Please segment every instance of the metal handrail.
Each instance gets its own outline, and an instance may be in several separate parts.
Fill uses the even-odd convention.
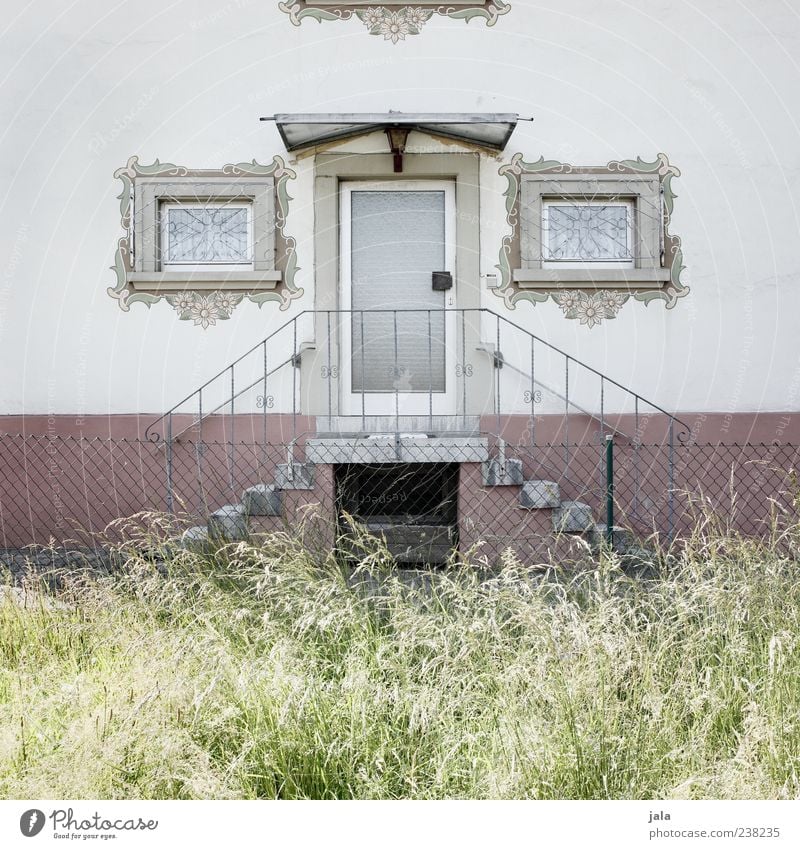
[[[551,386],[537,379],[530,373],[512,363],[504,360],[503,366],[509,368],[530,383],[545,390],[558,399],[564,401],[581,413],[589,418],[601,423],[602,426],[627,439],[631,438],[629,434],[614,426],[610,425],[602,418],[596,414],[591,412],[575,402],[568,399]],[[487,354],[494,355],[494,351],[485,348],[483,349]]]
[[[195,420],[181,430],[174,434],[172,438],[176,440],[186,432],[197,427],[207,418],[217,413],[223,408],[263,381],[264,376],[262,375],[243,388],[236,391],[233,396],[219,403],[216,407],[203,413],[202,417]],[[266,377],[272,376],[285,366],[293,362],[295,358],[291,357],[268,371]],[[145,433],[156,424],[157,420],[149,426]],[[164,415],[169,417],[171,411]],[[221,373],[224,374],[227,369]]]
[[[497,348],[495,354],[515,371],[565,402],[565,411],[568,418],[570,408],[601,422],[603,428],[630,438],[617,428],[606,423],[602,411],[602,394],[606,383],[621,390],[634,400],[638,420],[640,403],[668,418],[671,439],[675,424],[690,431],[690,426],[658,405],[521,326],[508,318],[485,307],[435,310],[420,308],[397,310],[384,309],[368,310],[345,309],[327,310],[304,309],[277,328],[148,425],[145,431],[145,438],[151,441],[161,441],[164,437],[155,430],[162,422],[166,427],[169,441],[173,441],[188,430],[201,426],[205,419],[230,405],[232,413],[236,399],[289,364],[297,365],[299,354],[297,343],[297,322],[305,316],[327,315],[330,324],[330,315],[374,313],[392,313],[461,314],[462,320],[467,313],[490,316],[497,324]],[[534,343],[541,345],[564,358],[566,366],[566,396],[535,379],[533,371],[529,374],[517,366],[502,359],[500,347],[500,322],[507,326],[513,328]],[[569,370],[571,363],[597,376],[601,382],[601,414],[592,413],[569,399]],[[264,373],[243,389],[235,390],[234,368],[260,348],[264,350]],[[292,355],[271,369],[267,368],[266,345],[278,335],[292,325],[294,337]],[[231,395],[209,411],[202,412],[202,392],[225,375],[231,375]],[[177,433],[172,433],[172,416],[194,398],[198,399],[198,417]],[[498,420],[501,414],[500,403],[500,378],[498,373],[496,380],[495,401]],[[293,384],[293,415],[296,416],[296,378]]]
[[[145,439],[149,441],[158,441],[158,434],[152,434],[151,430],[160,423],[165,421],[181,407],[244,359],[257,350],[284,329],[289,326],[305,313],[314,311],[304,310],[297,316],[290,319],[235,360],[192,392],[162,415],[149,424],[144,433]]]

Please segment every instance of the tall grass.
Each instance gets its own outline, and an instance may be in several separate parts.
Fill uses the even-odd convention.
[[[215,555],[175,554],[164,576],[148,558],[130,553],[122,574],[96,581],[74,575],[56,595],[38,587],[6,588],[0,600],[0,796],[32,798],[658,798],[780,798],[800,796],[800,572],[797,561],[770,545],[698,533],[654,580],[629,579],[612,556],[579,574],[554,567],[525,568],[508,552],[500,569],[489,576],[470,563],[453,566],[418,587],[398,579],[384,550],[364,547],[363,561],[352,576],[332,557],[321,564],[288,535],[275,534],[257,548],[242,544]]]

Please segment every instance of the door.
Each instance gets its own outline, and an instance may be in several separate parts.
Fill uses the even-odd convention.
[[[434,289],[433,272],[449,272],[455,278],[455,189],[453,181],[396,181],[342,183],[341,197],[341,302],[343,310],[341,360],[343,415],[446,415],[455,413],[455,287]],[[438,277],[437,284],[447,286],[447,278]]]

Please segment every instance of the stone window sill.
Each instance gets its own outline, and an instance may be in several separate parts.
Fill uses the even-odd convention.
[[[275,289],[282,278],[281,271],[222,271],[181,273],[177,272],[132,272],[127,276],[134,290],[141,291],[161,292],[218,290],[251,291]]]
[[[611,270],[595,269],[527,269],[514,269],[514,282],[522,289],[546,289],[570,287],[611,289],[615,288],[660,289],[670,280],[670,270],[661,268],[653,269],[615,269]]]

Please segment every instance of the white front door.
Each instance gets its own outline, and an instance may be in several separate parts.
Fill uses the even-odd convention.
[[[455,187],[453,181],[392,181],[343,183],[341,191],[341,301],[343,316],[341,337],[342,411],[344,415],[398,416],[447,415],[455,412],[455,378],[456,288],[433,289],[433,272],[450,272],[455,282]]]

